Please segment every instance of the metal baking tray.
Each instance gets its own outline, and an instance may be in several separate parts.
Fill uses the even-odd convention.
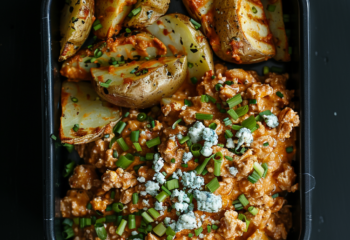
[[[43,182],[44,222],[45,238],[51,240],[62,240],[61,229],[60,199],[65,196],[68,186],[67,179],[63,179],[62,174],[64,162],[69,158],[79,161],[79,157],[74,152],[69,155],[64,148],[60,147],[49,137],[53,132],[57,137],[60,121],[60,93],[63,77],[60,76],[59,71],[61,65],[58,61],[60,46],[59,22],[61,10],[65,1],[53,0],[43,0],[41,12],[42,48],[42,74],[41,78],[42,88],[42,134],[43,144],[42,148],[43,154]],[[293,48],[292,62],[287,63],[279,63],[273,60],[251,65],[244,65],[226,64],[230,68],[241,68],[255,70],[261,75],[263,66],[276,66],[281,67],[291,75],[288,88],[295,89],[296,110],[299,112],[301,123],[298,129],[298,151],[293,165],[298,176],[299,190],[287,196],[288,204],[292,205],[293,221],[293,226],[288,235],[288,240],[305,240],[310,238],[311,230],[311,197],[314,181],[310,173],[310,91],[309,36],[309,0],[283,0],[284,13],[291,14],[291,22],[285,27],[291,29],[290,44]],[[188,15],[185,8],[180,0],[172,0],[168,12],[178,12]]]

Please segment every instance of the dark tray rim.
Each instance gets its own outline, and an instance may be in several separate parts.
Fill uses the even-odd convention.
[[[54,231],[55,205],[54,204],[55,199],[54,192],[54,144],[49,135],[54,132],[53,121],[53,112],[54,108],[53,103],[53,72],[51,68],[52,64],[50,23],[50,8],[53,0],[43,0],[41,11],[41,53],[42,57],[41,66],[41,92],[42,124],[42,159],[43,203],[44,239],[55,240]],[[312,220],[311,207],[311,194],[312,184],[309,180],[311,169],[310,146],[310,65],[309,57],[310,41],[309,11],[310,5],[309,0],[297,0],[300,5],[300,33],[303,37],[300,41],[300,63],[302,76],[301,89],[302,118],[301,131],[301,141],[303,144],[300,156],[302,160],[301,171],[299,174],[301,208],[301,229],[298,240],[308,240],[311,235]]]

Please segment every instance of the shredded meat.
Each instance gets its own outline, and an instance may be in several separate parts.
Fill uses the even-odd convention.
[[[123,168],[119,168],[115,171],[107,170],[102,176],[102,180],[103,182],[102,187],[105,191],[109,191],[112,188],[120,188],[124,189],[124,190],[134,186],[138,183],[135,176],[128,172],[124,172]]]
[[[224,217],[220,219],[221,226],[218,231],[219,234],[226,239],[230,239],[235,238],[239,236],[242,236],[246,228],[246,223],[238,219],[237,220],[238,213],[232,210],[227,210],[224,215]]]
[[[63,218],[64,217],[68,217],[66,218],[73,217],[82,217],[86,215],[88,211],[86,207],[90,199],[88,192],[84,190],[69,190],[66,195],[60,202],[60,210]]]
[[[69,179],[70,188],[90,190],[93,186],[97,187],[100,185],[100,181],[95,171],[95,167],[90,165],[78,165],[74,170],[73,174]]]

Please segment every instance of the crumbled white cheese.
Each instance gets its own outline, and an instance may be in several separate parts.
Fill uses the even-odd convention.
[[[229,167],[229,171],[231,175],[236,176],[237,172],[238,174],[238,169],[234,167]]]
[[[207,141],[213,144],[214,145],[216,145],[218,142],[218,136],[214,130],[209,128],[205,128],[202,133],[202,136],[203,140]]]
[[[143,199],[142,203],[143,205],[144,206],[149,207],[150,205],[149,204],[149,200]]]
[[[217,212],[221,209],[222,205],[222,200],[220,195],[218,196],[212,193],[205,191],[194,190],[194,197],[197,201],[197,206],[198,210],[208,212],[214,213],[212,212]]]
[[[132,231],[131,233],[133,236],[138,234],[138,232],[136,231]]]
[[[165,217],[164,222],[164,223],[167,227],[169,223],[170,225],[171,219],[172,218],[167,217]]]
[[[176,223],[175,230],[175,232],[178,232],[184,229],[193,229],[197,227],[197,224],[195,216],[193,212],[191,212],[181,215]]]
[[[234,148],[234,143],[232,138],[228,138],[226,143],[226,147],[229,148]]]
[[[179,179],[180,176],[181,178],[183,174],[181,170],[182,169],[178,169],[176,173],[175,171],[172,175],[173,178],[175,179]]]
[[[273,114],[269,115],[263,115],[263,117],[267,125],[268,126],[272,128],[276,128],[279,124],[277,116]]]
[[[193,158],[193,154],[190,152],[185,152],[183,155],[183,159],[182,159],[185,164]]]
[[[159,201],[155,202],[155,208],[154,206],[155,210],[159,211],[162,210],[163,210],[162,202],[157,202]]]
[[[135,240],[142,240],[144,239],[137,238],[132,239]]]
[[[187,106],[188,105],[185,105],[181,107],[181,110],[186,110]]]
[[[184,172],[181,181],[184,187],[189,188],[196,189],[200,189],[204,184],[204,178],[196,175],[195,171],[190,171],[192,172]]]
[[[183,135],[180,133],[175,136],[180,140],[183,138]]]
[[[178,202],[177,202],[174,204],[176,211],[183,212],[187,210],[189,206],[188,203]]]
[[[200,233],[202,234],[199,234],[199,238],[204,238],[204,234]]]
[[[214,224],[218,224],[216,225],[220,224],[220,221],[218,220],[212,220],[211,223]]]
[[[235,136],[239,138],[238,141],[237,145],[236,150],[244,143],[246,143],[247,146],[251,146],[250,145],[253,141],[253,137],[251,131],[249,129],[245,128],[241,128],[236,134]]]
[[[202,132],[205,127],[202,122],[198,121],[193,125],[193,126],[189,128],[188,135],[190,138],[192,142],[192,143],[196,143],[202,140]]]
[[[160,189],[159,185],[155,182],[151,181],[147,181],[146,185],[145,183],[146,189],[146,193],[151,194],[149,195],[155,196],[157,195],[157,191]],[[142,196],[142,191],[141,194]]]
[[[147,192],[145,191],[140,191],[140,195],[142,196],[146,196],[147,194]]]
[[[201,153],[203,156],[208,157],[212,154],[213,151],[211,147],[212,147],[212,144],[211,143],[206,141],[205,143],[204,141],[203,149],[202,147]]]
[[[140,134],[141,135],[145,135],[146,134],[145,131],[141,131]]]
[[[207,215],[203,214],[201,216],[201,220],[204,221],[206,216]]]
[[[146,181],[144,177],[140,176],[142,177],[138,177],[137,179],[140,183],[144,183]]]
[[[155,172],[159,172],[164,165],[164,161],[163,158],[159,157],[159,155],[157,154],[155,154],[154,157],[153,165]]]
[[[169,139],[174,140],[172,141],[176,142],[175,135],[169,135]]]
[[[165,176],[162,174],[164,173],[156,172],[153,178],[155,180],[160,184],[162,185],[163,184],[166,182]]]
[[[181,202],[185,202],[189,203],[190,201],[189,197],[187,196],[186,192],[185,192],[181,190],[175,189],[172,193],[171,197],[173,200],[176,196],[178,200],[178,202],[183,203]]]

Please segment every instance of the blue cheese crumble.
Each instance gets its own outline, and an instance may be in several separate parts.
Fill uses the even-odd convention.
[[[205,127],[202,122],[198,121],[193,125],[193,126],[189,128],[188,135],[190,138],[192,142],[192,143],[196,143],[202,140],[202,132]]]
[[[229,167],[229,171],[231,175],[236,176],[236,175],[238,172],[237,168],[233,167]]]
[[[151,181],[147,181],[146,185],[145,183],[146,188],[145,191],[141,191],[140,194],[140,195],[145,196],[148,194],[149,194],[155,197],[157,194],[157,192],[160,188],[158,184],[158,183]]]
[[[193,143],[196,143],[202,140],[205,140],[204,145],[201,151],[201,154],[207,157],[211,155],[213,151],[212,151],[211,147],[218,144],[218,136],[214,130],[205,127],[202,122],[198,121],[193,125],[193,126],[189,128],[188,135]]]
[[[182,159],[185,164],[193,158],[193,154],[190,152],[185,152],[183,155],[183,159]]]
[[[160,185],[161,183],[161,185],[165,183],[166,181],[164,174],[160,173],[161,172],[156,172],[153,178],[153,180],[156,180]]]
[[[155,172],[159,172],[164,165],[164,161],[163,158],[160,157],[158,153],[157,152],[154,156],[153,165]]]
[[[178,169],[176,173],[175,171],[172,175],[172,178],[177,179],[179,179],[180,176],[181,178],[183,174],[181,170],[182,169]]]
[[[243,145],[245,142],[247,146],[251,146],[250,145],[253,141],[253,137],[251,131],[249,129],[245,128],[241,128],[236,134],[235,136],[239,138],[238,141],[237,145],[236,150],[242,145]]]
[[[212,213],[217,212],[221,209],[222,205],[222,201],[221,196],[218,196],[212,193],[205,191],[201,191],[198,190],[194,191],[194,197],[197,201],[197,206],[198,210]]]
[[[184,214],[180,215],[180,216],[177,222],[176,221],[175,232],[183,231],[181,230],[188,229],[193,229],[197,228],[197,225],[196,218],[193,212],[191,210],[191,212]]]
[[[182,178],[181,183],[182,183],[184,187],[189,188],[196,189],[200,189],[204,184],[204,178],[200,176],[197,176],[195,172],[193,171],[189,172],[184,172]]]
[[[229,148],[234,148],[234,146],[235,148],[234,143],[232,138],[228,138],[226,143],[226,147]]]
[[[212,154],[213,151],[211,147],[212,147],[212,144],[211,143],[206,141],[205,143],[204,141],[203,149],[202,147],[201,153],[203,156],[208,157]]]
[[[273,114],[269,115],[263,115],[264,121],[266,122],[267,126],[271,127],[272,128],[276,128],[279,124],[277,116]]]

